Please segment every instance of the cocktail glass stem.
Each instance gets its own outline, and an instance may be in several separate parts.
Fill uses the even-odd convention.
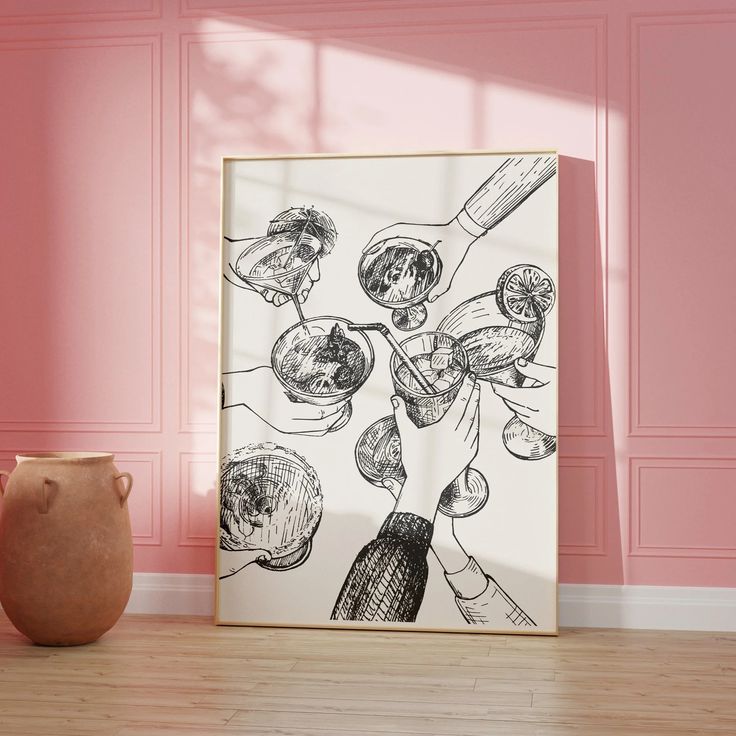
[[[427,318],[427,310],[423,303],[418,303],[408,306],[395,308],[392,313],[392,323],[399,329],[403,331],[412,331],[424,325]]]
[[[294,304],[298,314],[300,322],[304,322],[305,318],[301,304],[298,299],[299,292],[304,281],[307,276],[309,270],[313,264],[318,259],[314,258],[311,262],[307,264],[297,282],[293,287],[291,291],[291,298]]]
[[[298,299],[298,296],[295,292],[291,297],[297,311],[299,318],[299,322],[305,322],[305,317],[302,308],[301,304]]]

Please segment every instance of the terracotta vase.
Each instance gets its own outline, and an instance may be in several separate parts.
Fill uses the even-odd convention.
[[[128,602],[132,586],[132,540],[127,501],[132,485],[130,473],[120,473],[113,464],[113,455],[105,453],[60,452],[56,453],[31,453],[17,456],[17,466],[12,473],[0,471],[8,479],[4,488],[0,477],[3,500],[0,506],[0,604],[15,627],[37,644],[56,646],[78,645],[95,641],[116,623]]]

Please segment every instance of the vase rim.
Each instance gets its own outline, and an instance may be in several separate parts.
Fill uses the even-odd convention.
[[[112,453],[104,452],[72,451],[65,451],[59,452],[52,451],[48,452],[24,452],[16,455],[16,459],[17,463],[36,460],[53,461],[60,461],[82,463],[87,463],[102,462],[111,460],[115,457]]]

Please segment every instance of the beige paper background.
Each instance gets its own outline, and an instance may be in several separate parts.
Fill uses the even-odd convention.
[[[389,311],[371,302],[357,281],[357,264],[363,247],[375,231],[398,222],[447,223],[509,154],[478,154],[394,157],[266,159],[225,159],[223,173],[223,233],[233,238],[264,235],[270,218],[291,206],[311,205],[330,214],[339,233],[335,250],[321,261],[321,277],[303,308],[307,317],[334,315],[361,322],[382,321],[392,327]],[[245,444],[270,441],[298,452],[316,469],[322,484],[324,511],[308,562],[291,571],[273,573],[252,565],[218,584],[218,620],[222,622],[327,625],[336,596],[357,553],[376,533],[394,503],[389,491],[372,486],[360,476],[354,460],[355,441],[368,425],[391,412],[392,386],[388,368],[389,346],[375,337],[376,362],[372,375],[353,399],[353,416],[347,427],[319,438],[280,434],[243,407],[221,412],[220,457]],[[472,465],[483,473],[490,484],[490,500],[478,515],[456,521],[456,535],[463,545],[536,622],[539,633],[554,632],[557,625],[557,454],[531,463],[516,459],[502,446],[501,431],[511,414],[486,383],[482,384],[480,450]],[[557,284],[557,175],[473,247],[455,277],[451,290],[428,307],[428,320],[420,330],[434,329],[448,312],[467,298],[493,289],[500,274],[511,265],[530,262],[543,268]],[[222,306],[221,370],[225,372],[269,365],[272,344],[297,318],[293,304],[275,308],[256,294],[224,284]],[[435,557],[429,553],[430,575],[417,623],[397,627],[481,630],[464,622]],[[557,304],[547,319],[546,332],[536,361],[557,366]],[[492,630],[518,630],[499,621]]]

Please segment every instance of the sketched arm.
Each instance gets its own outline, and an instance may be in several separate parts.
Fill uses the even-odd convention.
[[[357,557],[343,585],[332,613],[332,620],[360,621],[371,620],[402,622],[410,622],[415,620],[422,602],[428,574],[427,556],[432,535],[432,523],[426,519],[411,513],[391,513],[384,522],[376,538],[363,548]]]
[[[455,595],[455,602],[466,623],[493,626],[505,625],[507,621],[518,627],[536,626],[534,622],[512,599],[491,576],[487,575],[475,559],[466,552],[455,533],[455,520],[438,514],[435,522],[432,549],[443,569],[446,581]]]
[[[427,555],[432,541],[433,525],[441,492],[470,462],[477,452],[480,390],[474,379],[468,375],[447,412],[438,422],[423,428],[416,427],[409,418],[399,397],[392,397],[396,421],[402,441],[402,457],[407,479],[400,491],[393,511],[385,520],[377,536],[359,552],[343,584],[332,613],[332,620],[369,620],[408,622],[415,620],[423,599],[428,573]],[[425,457],[426,446],[443,448],[446,461],[442,465],[442,472],[427,472]]]
[[[454,573],[445,572],[445,578],[455,593],[455,602],[467,623],[493,626],[503,624],[507,621],[518,627],[531,627],[536,626],[535,622],[526,614],[491,576],[486,574],[473,557],[469,557],[465,567]]]
[[[375,233],[364,249],[366,253],[376,252],[388,240],[395,237],[412,238],[431,244],[439,253],[443,267],[440,279],[429,295],[428,301],[433,302],[450,289],[454,276],[463,262],[472,244],[507,217],[541,186],[556,173],[556,156],[525,155],[508,157],[494,173],[475,191],[455,217],[447,223],[435,224],[397,223]]]
[[[478,237],[496,226],[517,208],[544,183],[556,173],[556,156],[530,156],[521,156],[509,157],[468,200],[456,219]]]

